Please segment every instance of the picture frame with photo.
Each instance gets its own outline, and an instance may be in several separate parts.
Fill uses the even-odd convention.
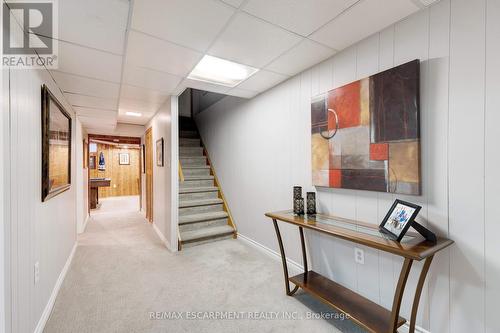
[[[119,156],[119,165],[130,165],[130,157],[129,153],[120,153]]]
[[[379,227],[381,231],[385,233],[390,235],[395,241],[400,242],[408,230],[412,225],[416,224],[415,219],[422,207],[402,200],[396,199],[383,220]]]

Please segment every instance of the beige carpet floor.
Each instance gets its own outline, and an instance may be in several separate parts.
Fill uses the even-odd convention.
[[[151,227],[131,203],[137,198],[129,197],[120,199],[113,198],[104,200],[100,210],[93,213],[85,232],[79,238],[79,244],[72,263],[60,291],[44,332],[48,333],[85,332],[218,332],[364,332],[349,321],[340,319],[308,319],[313,313],[335,317],[330,308],[299,291],[295,297],[289,297],[284,294],[283,278],[281,264],[240,240],[228,240],[192,247],[175,254],[168,252]],[[227,316],[223,319],[213,319],[214,316]]]

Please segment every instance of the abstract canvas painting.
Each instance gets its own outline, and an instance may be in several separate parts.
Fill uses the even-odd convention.
[[[325,94],[313,98],[311,102],[312,164],[313,182],[315,186],[376,191],[415,195],[421,194],[420,158],[420,114],[419,89],[420,63],[418,59],[332,90]]]

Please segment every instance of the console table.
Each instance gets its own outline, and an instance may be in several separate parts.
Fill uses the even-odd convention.
[[[278,240],[284,273],[286,294],[291,296],[300,288],[341,312],[349,315],[350,319],[369,331],[375,333],[397,333],[397,329],[407,321],[399,315],[402,298],[413,261],[425,260],[417,285],[413,302],[410,321],[410,333],[414,333],[417,313],[423,285],[434,255],[439,251],[453,244],[451,240],[439,237],[435,243],[422,239],[419,235],[407,233],[400,243],[392,240],[385,234],[379,231],[378,227],[365,223],[342,218],[318,214],[311,216],[295,216],[292,211],[266,213],[265,215],[272,219]],[[332,236],[404,257],[404,261],[395,292],[391,311],[390,311],[349,289],[311,270],[308,270],[307,257],[303,229],[309,229]],[[304,269],[304,273],[289,278],[284,248],[277,220],[298,226],[300,235]],[[296,286],[291,291],[289,282]]]
[[[90,181],[90,207],[91,209],[95,209],[99,207],[99,187],[110,187],[111,179],[109,178],[91,178]]]

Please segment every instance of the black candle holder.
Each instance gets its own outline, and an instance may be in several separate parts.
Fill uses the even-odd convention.
[[[307,214],[310,215],[314,215],[317,213],[316,210],[316,201],[315,192],[307,192],[306,196],[307,200]]]
[[[294,214],[299,215],[303,215],[304,213],[304,200],[302,197],[302,187],[300,186],[294,186],[293,189],[293,210]]]
[[[304,198],[298,198],[294,199],[294,214],[299,215],[304,215]]]

